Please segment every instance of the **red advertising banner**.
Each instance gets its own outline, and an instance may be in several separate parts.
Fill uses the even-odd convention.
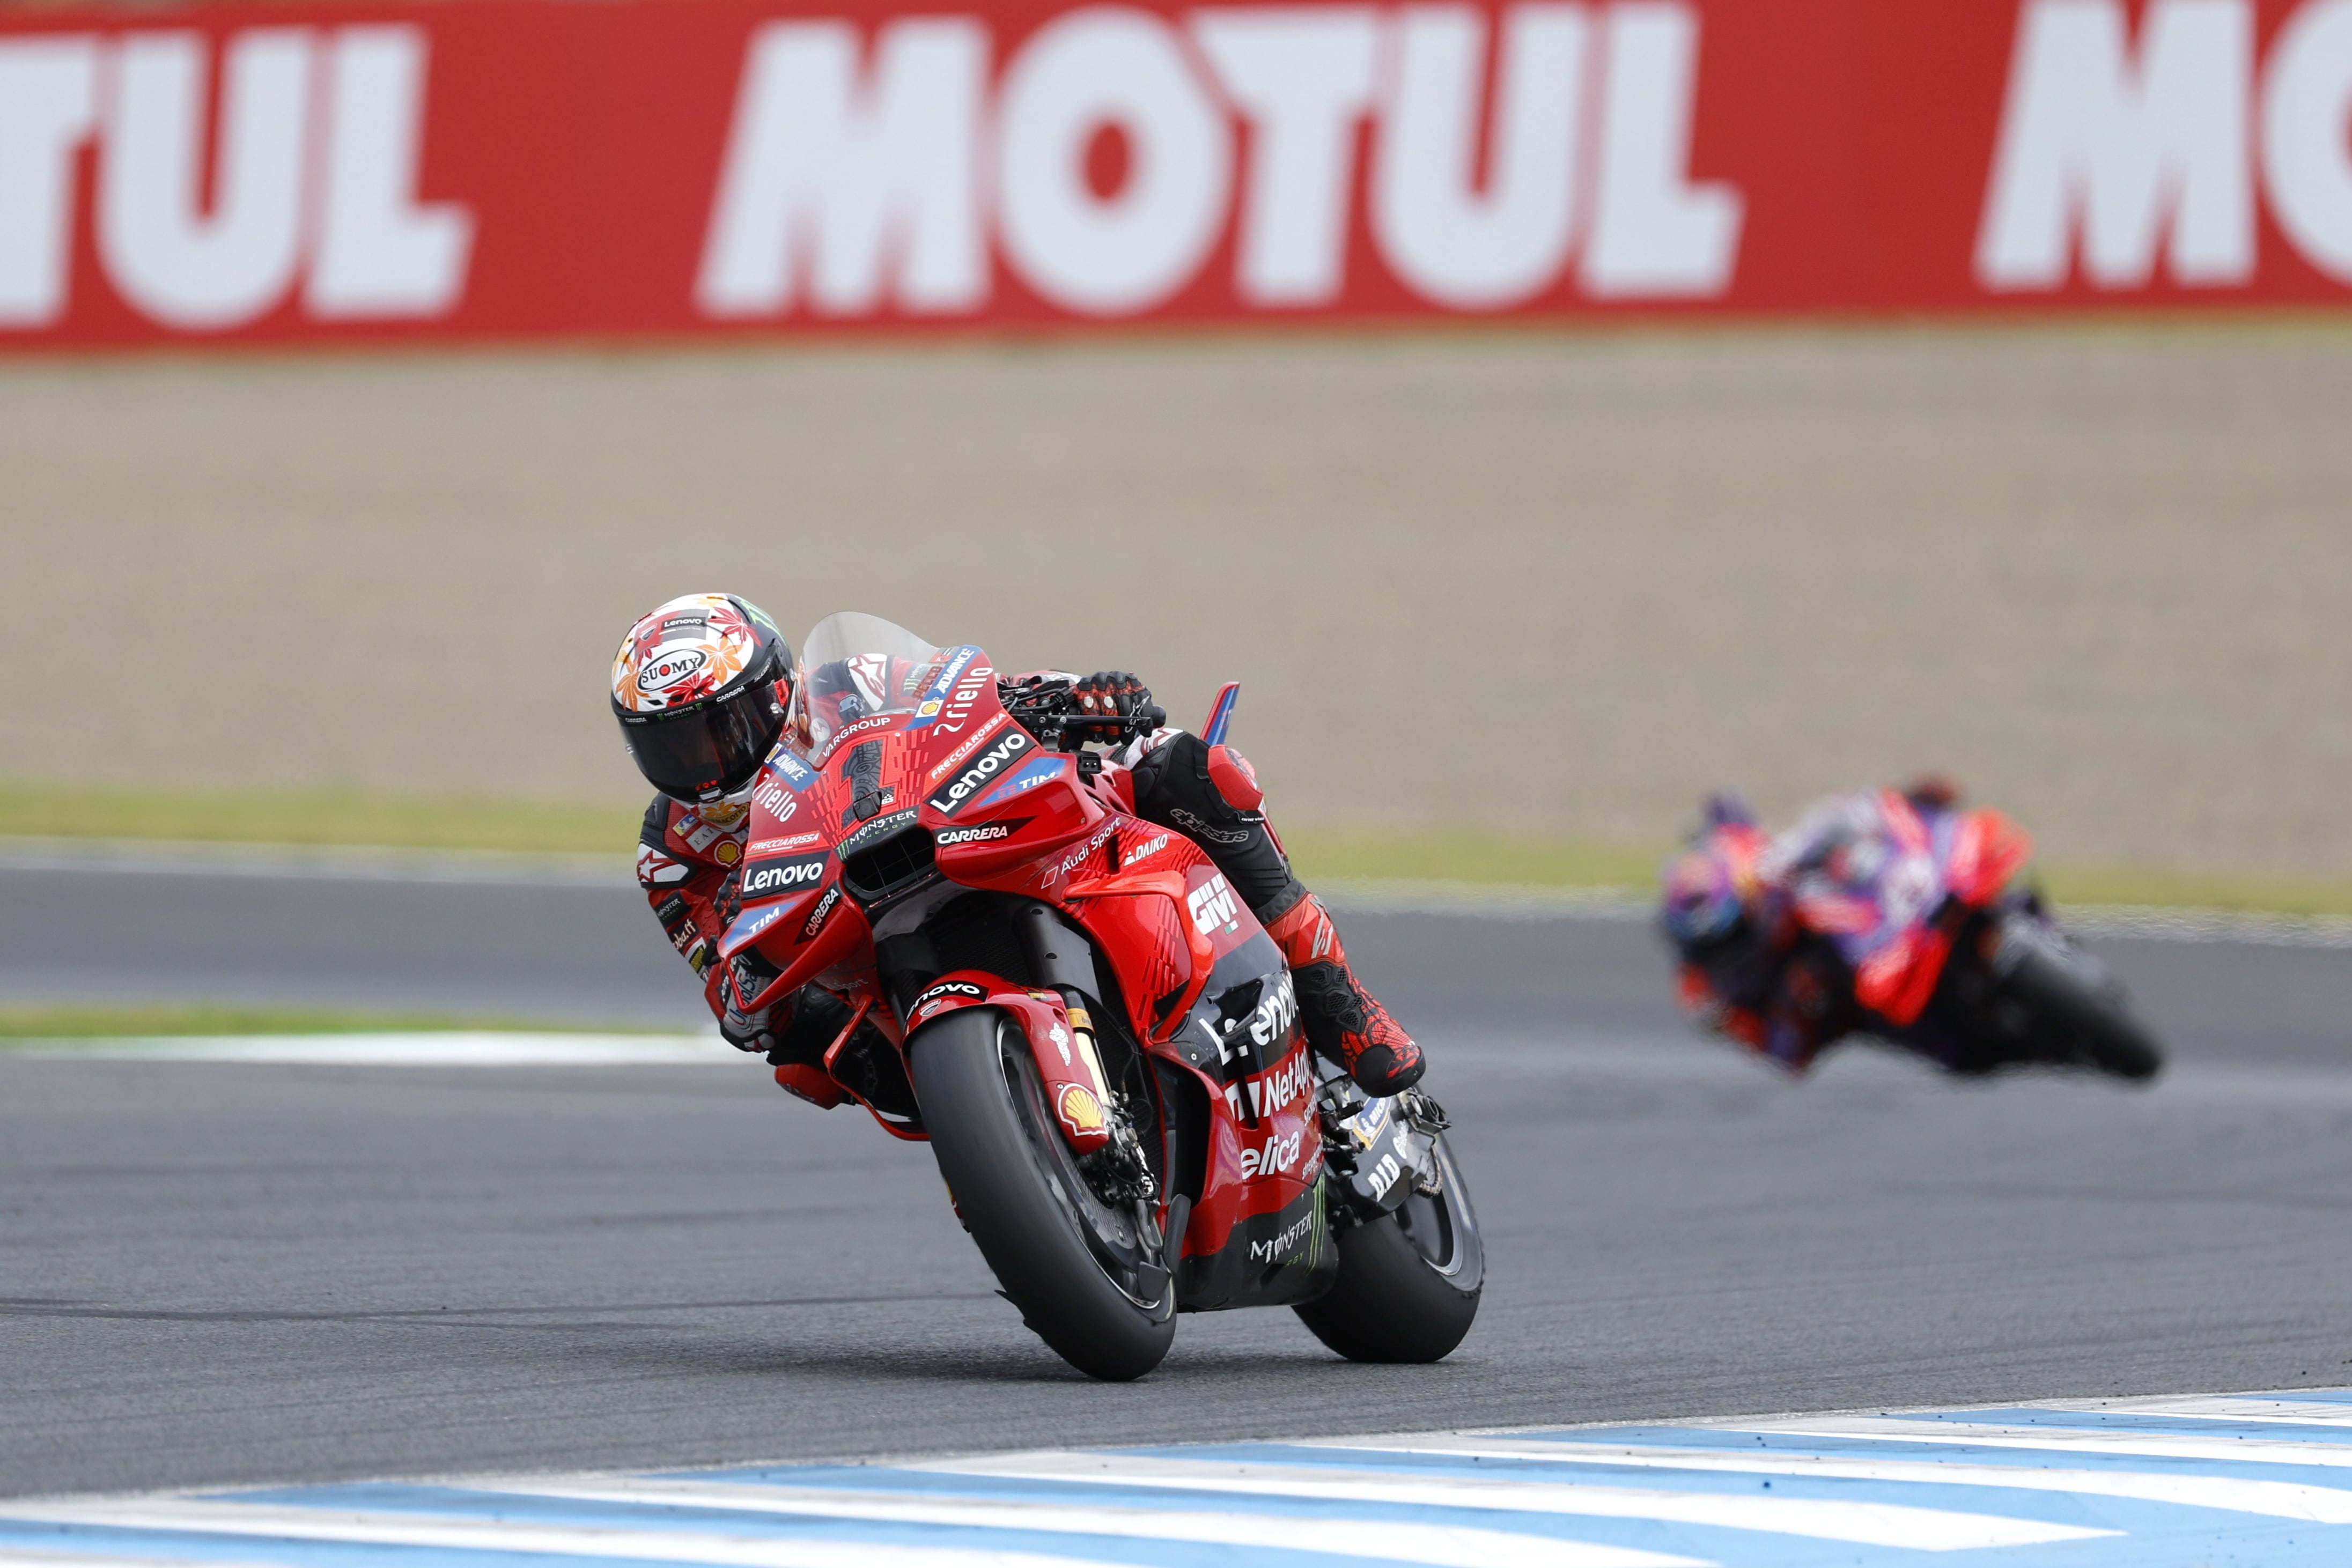
[[[2352,0],[1552,0],[1395,5],[1068,5],[997,0],[973,9],[813,0],[466,0],[466,4],[224,7],[178,13],[48,12],[0,23],[0,346],[435,339],[1525,317],[2337,303],[2352,298]]]

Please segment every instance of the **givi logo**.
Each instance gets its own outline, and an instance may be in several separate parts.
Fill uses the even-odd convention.
[[[75,175],[81,147],[97,141],[93,228],[105,279],[126,304],[163,327],[209,333],[240,327],[278,308],[299,287],[301,313],[319,321],[430,318],[450,310],[463,292],[474,220],[464,206],[414,200],[427,41],[418,26],[363,25],[324,30],[295,26],[254,27],[228,35],[216,66],[207,37],[192,30],[0,39],[0,326],[41,327],[68,309],[71,246],[83,197]]]
[[[1576,287],[1593,298],[1709,297],[1727,288],[1736,264],[1743,204],[1737,191],[1685,175],[1700,24],[1692,7],[1671,0],[1622,0],[1605,6],[1531,3],[1488,13],[1465,5],[1204,9],[1171,16],[1119,5],[1087,6],[1058,16],[1024,39],[992,82],[992,32],[980,17],[917,17],[883,24],[868,47],[848,21],[777,21],[751,39],[695,293],[711,317],[975,313],[989,302],[992,249],[1035,296],[1076,315],[1120,318],[1158,308],[1196,282],[1230,229],[1234,297],[1256,309],[1327,307],[1348,292],[1352,228],[1367,220],[1380,265],[1428,303],[1463,311],[1508,308],[1552,290],[1577,259]],[[1357,150],[1369,140],[1370,168],[1360,178]]]

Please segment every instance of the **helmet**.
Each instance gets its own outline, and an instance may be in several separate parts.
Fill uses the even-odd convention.
[[[732,594],[697,594],[673,599],[636,622],[618,649],[612,670],[611,697],[625,746],[646,779],[664,794],[688,803],[719,801],[746,789],[781,736],[793,686],[793,663],[789,646],[767,614]]]
[[[1681,946],[1703,946],[1735,934],[1747,917],[1748,900],[1759,885],[1754,862],[1758,837],[1754,831],[1735,827],[1712,832],[1667,862],[1662,872],[1664,924],[1670,936]]]

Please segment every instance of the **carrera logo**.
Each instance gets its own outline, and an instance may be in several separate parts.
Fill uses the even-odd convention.
[[[741,896],[748,900],[813,887],[824,879],[828,856],[818,854],[748,863],[742,872]]]
[[[841,886],[837,883],[827,889],[801,929],[799,942],[805,943],[814,939],[824,926],[841,897]]]
[[[963,740],[943,759],[931,769],[926,780],[927,784],[935,784],[960,765],[991,736],[1009,721],[1008,716],[999,713],[972,736]]]
[[[1002,771],[1007,764],[1034,747],[1035,743],[1025,731],[1013,727],[975,758],[961,775],[927,802],[931,810],[950,818],[981,789]]]
[[[1216,935],[1221,928],[1227,933],[1238,930],[1238,898],[1222,873],[1215,875],[1190,894],[1188,903],[1196,929],[1204,935]]]
[[[751,842],[748,848],[748,852],[756,855],[790,851],[816,841],[823,836],[814,831],[788,836],[770,838]]]
[[[699,648],[689,648],[664,656],[642,671],[635,682],[640,691],[650,694],[662,692],[689,678],[703,669],[709,662],[708,652]]]
[[[1007,839],[1030,819],[1023,819],[1017,821],[1001,822],[971,827],[944,830],[935,834],[935,841],[940,847]]]

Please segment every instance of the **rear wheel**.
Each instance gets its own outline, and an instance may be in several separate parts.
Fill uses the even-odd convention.
[[[1160,1363],[1173,1340],[1176,1297],[1158,1246],[1141,1228],[1133,1206],[1108,1202],[1092,1188],[1050,1113],[1034,1059],[1017,1025],[992,1008],[969,1008],[926,1027],[911,1043],[911,1072],[933,1152],[964,1223],[1025,1322],[1071,1364],[1097,1378],[1121,1382],[1141,1376]]]
[[[1306,1325],[1325,1345],[1353,1361],[1391,1364],[1435,1362],[1451,1353],[1466,1335],[1475,1319],[1483,1285],[1483,1249],[1465,1185],[1441,1134],[1434,1148],[1440,1191],[1433,1195],[1415,1191],[1396,1211],[1348,1228],[1335,1239],[1339,1259],[1338,1274],[1328,1293],[1293,1309]]]
[[[2126,1081],[2147,1081],[2162,1068],[2161,1050],[2126,1006],[2123,992],[2100,964],[2033,911],[2011,910],[1979,926],[1956,955],[1933,1010],[1957,1042],[1945,1056],[1948,1065],[1965,1075],[1984,1075],[2012,1064],[2038,1063],[2090,1068]]]
[[[1995,1005],[2019,1038],[2034,1051],[2035,1059],[2092,1067],[2109,1075],[2131,1081],[2152,1079],[2163,1064],[2160,1050],[2144,1029],[2127,1013],[2115,992],[2050,953],[2037,949],[2020,953],[1995,983]]]

